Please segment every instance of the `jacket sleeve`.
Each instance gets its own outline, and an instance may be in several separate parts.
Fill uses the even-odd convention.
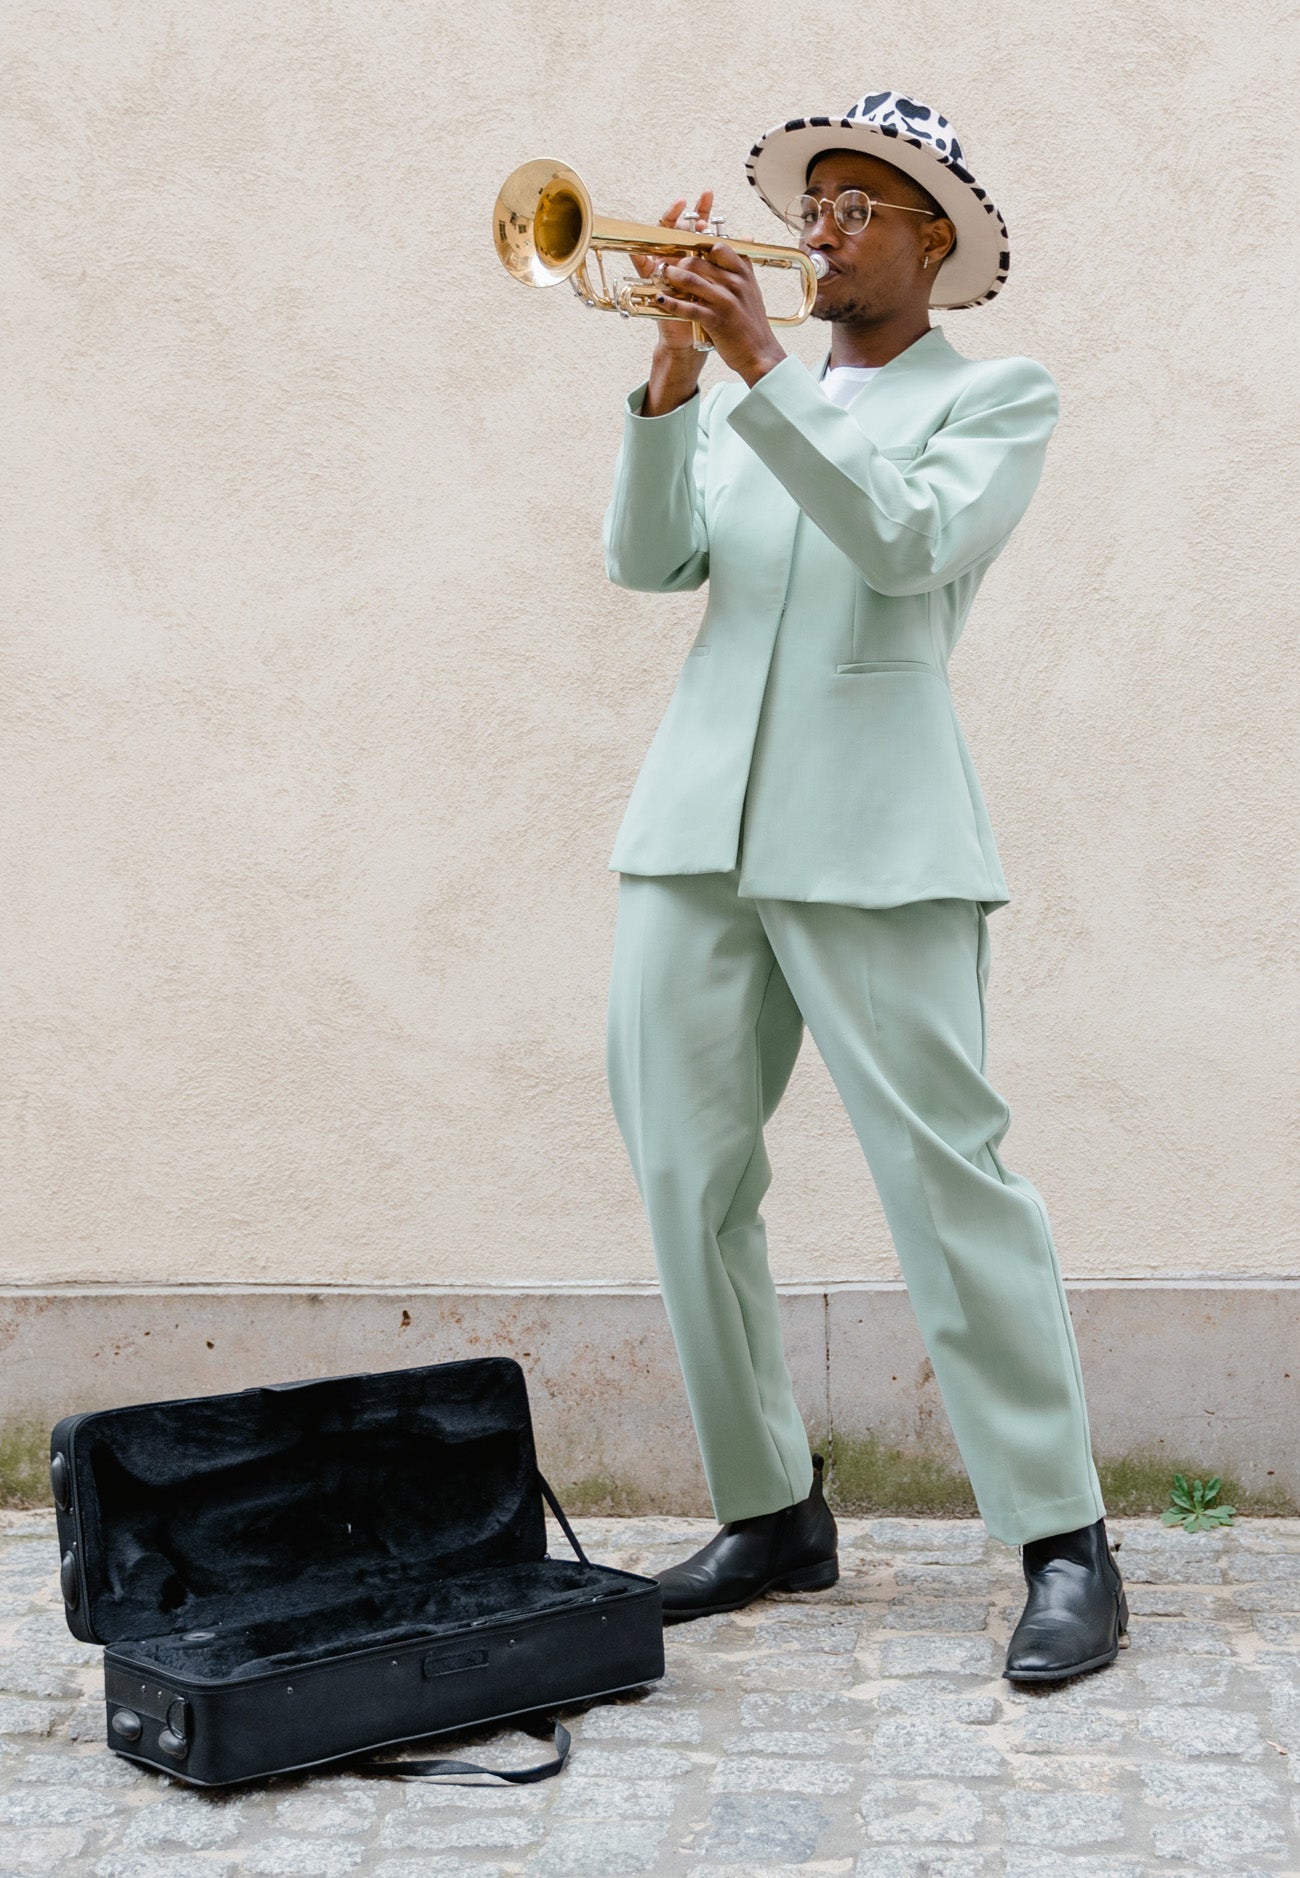
[[[702,400],[699,392],[670,412],[648,418],[639,414],[648,388],[648,379],[628,395],[624,407],[624,432],[616,464],[612,497],[604,516],[602,534],[607,575],[616,585],[654,593],[698,588],[708,575],[709,556],[704,504],[704,481],[709,419],[719,386],[712,387]]]
[[[729,414],[729,423],[776,475],[804,512],[852,562],[870,586],[886,595],[918,594],[943,586],[998,551],[1026,509],[1041,474],[1047,443],[1059,415],[1059,395],[1052,374],[1031,358],[992,360],[957,396],[946,421],[916,456],[900,463],[881,453],[849,411],[831,403],[797,358],[789,356],[758,379]]]

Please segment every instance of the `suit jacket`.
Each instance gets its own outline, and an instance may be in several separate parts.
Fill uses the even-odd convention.
[[[741,895],[881,906],[940,896],[970,897],[990,912],[1010,899],[975,769],[954,709],[946,667],[985,571],[1005,545],[1034,492],[1060,405],[1053,376],[1029,357],[968,361],[935,325],[867,381],[846,409],[831,403],[804,362],[789,355],[753,385],[723,381],[663,416],[640,416],[648,379],[629,394],[603,541],[608,578],[627,589],[668,593],[707,585],[707,603],[669,704],[642,764],[608,866],[634,875],[728,871],[739,865]]]

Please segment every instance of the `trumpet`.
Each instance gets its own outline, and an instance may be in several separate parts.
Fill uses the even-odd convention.
[[[498,193],[493,212],[493,236],[497,254],[511,277],[532,287],[554,286],[567,278],[586,306],[618,312],[623,317],[679,318],[652,304],[660,285],[654,277],[608,282],[604,266],[605,253],[645,254],[664,259],[709,249],[721,238],[721,218],[712,218],[714,233],[632,222],[594,213],[590,192],[575,170],[555,159],[536,159],[513,169]],[[767,315],[773,325],[797,324],[809,317],[826,264],[824,258],[792,247],[727,238],[732,250],[760,265],[801,271],[802,299],[794,313]],[[712,343],[698,321],[692,321],[695,350],[712,351]],[[594,286],[588,269],[594,256],[600,287]]]

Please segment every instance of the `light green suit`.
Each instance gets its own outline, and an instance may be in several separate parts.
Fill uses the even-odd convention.
[[[1030,358],[967,361],[936,326],[885,365],[845,410],[831,404],[801,361],[790,355],[753,385],[724,381],[661,417],[640,417],[645,384],[630,393],[603,541],[609,578],[623,587],[666,593],[708,585],[708,602],[673,695],[638,776],[610,858],[611,869],[641,874],[722,871],[736,865],[743,798],[754,760],[740,893],[874,906],[940,896],[970,897],[991,911],[1010,898],[977,777],[951,699],[946,666],[985,572],[1033,496],[1059,406],[1052,376]],[[778,629],[782,662],[757,752],[756,735]],[[803,579],[789,592],[799,514],[812,523],[799,531]]]
[[[934,327],[869,380],[847,410],[832,405],[802,362],[789,356],[751,387],[727,381],[659,418],[640,416],[645,384],[630,393],[604,541],[609,577],[627,587],[666,592],[709,584],[709,603],[631,797],[609,864],[621,875],[606,1038],[609,1092],[643,1200],[715,1511],[722,1521],[773,1511],[809,1492],[812,1464],[783,1352],[760,1203],[771,1178],[762,1132],[790,1079],[806,1023],[843,1099],[873,1176],[950,1422],[987,1528],[1011,1544],[1089,1524],[1104,1514],[1067,1301],[1043,1200],[997,1153],[1011,1111],[985,1077],[988,914],[1009,898],[974,768],[954,713],[945,669],[981,579],[1032,497],[1059,406],[1053,378],[1031,359],[966,361]]]

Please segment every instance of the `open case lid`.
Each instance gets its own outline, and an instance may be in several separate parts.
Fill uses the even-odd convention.
[[[365,1591],[425,1586],[437,1578],[545,1557],[546,1533],[524,1374],[513,1358],[490,1358],[249,1388],[239,1392],[130,1406],[66,1417],[52,1430],[51,1451],[67,1622],[76,1636],[106,1643],[150,1637],[256,1611],[259,1616],[328,1607]]]

